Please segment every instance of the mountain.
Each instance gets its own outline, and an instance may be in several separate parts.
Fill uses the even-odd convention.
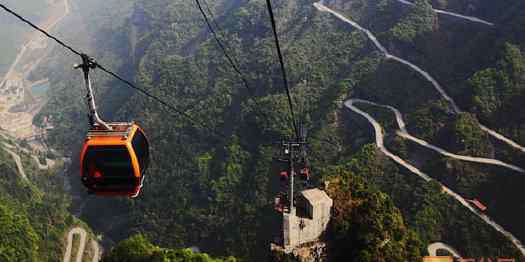
[[[75,226],[85,226],[82,222],[71,215],[67,210],[71,202],[69,195],[63,188],[65,178],[61,170],[64,163],[58,159],[55,167],[41,167],[34,161],[41,161],[33,157],[27,147],[17,144],[15,140],[6,135],[4,131],[0,132],[0,171],[2,178],[0,185],[0,261],[55,261],[60,260],[65,249],[65,244],[62,240],[69,229]]]
[[[334,261],[417,261],[431,242],[446,242],[465,257],[512,257],[523,260],[523,248],[515,241],[525,239],[523,197],[519,194],[523,180],[523,111],[520,106],[524,84],[523,28],[525,15],[520,1],[426,1],[360,0],[315,2],[304,0],[274,1],[276,19],[297,118],[308,131],[309,153],[315,185],[330,180],[334,187],[328,190],[339,213],[334,215],[327,242]],[[51,84],[48,101],[35,119],[36,124],[46,117],[56,126],[49,134],[49,144],[72,158],[69,175],[75,196],[72,208],[83,206],[80,218],[105,237],[107,246],[140,232],[155,245],[178,248],[194,246],[214,256],[232,256],[251,261],[265,261],[269,255],[268,245],[278,230],[279,216],[273,210],[273,198],[277,192],[279,165],[272,159],[277,149],[271,144],[293,134],[265,1],[219,0],[207,2],[218,36],[246,79],[247,88],[232,68],[205,25],[194,1],[138,0],[125,8],[106,11],[120,18],[113,23],[100,21],[100,30],[89,29],[90,53],[100,62],[169,104],[187,113],[192,120],[179,115],[100,72],[95,72],[97,100],[104,118],[112,121],[133,119],[143,126],[150,140],[152,159],[141,197],[132,199],[88,198],[78,180],[78,153],[87,127],[84,107],[79,101],[83,94],[79,73],[68,69],[74,57],[64,56],[57,51],[48,68]],[[477,199],[489,208],[484,212],[477,210],[467,201]],[[342,252],[350,246],[355,249],[350,252]],[[67,38],[75,38],[74,31]]]

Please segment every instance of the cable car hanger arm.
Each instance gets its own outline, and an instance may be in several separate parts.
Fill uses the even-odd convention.
[[[81,54],[82,64],[73,66],[76,69],[82,69],[84,77],[86,87],[87,91],[86,100],[89,112],[88,114],[90,127],[94,127],[98,126],[102,127],[107,130],[112,130],[112,128],[104,121],[100,118],[98,114],[94,97],[94,94],[89,74],[90,69],[96,69],[97,65],[92,58],[85,54]]]

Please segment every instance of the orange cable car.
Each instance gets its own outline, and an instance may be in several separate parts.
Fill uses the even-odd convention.
[[[132,197],[137,197],[143,184],[144,174],[148,166],[149,156],[147,139],[140,127],[133,123],[110,123],[112,131],[92,129],[88,132],[86,139],[81,152],[80,162],[81,176],[82,182],[88,189],[88,191],[97,195],[115,196],[122,195]]]
[[[88,193],[103,196],[127,196],[131,198],[138,196],[142,187],[145,173],[149,162],[149,144],[143,131],[136,123],[107,123],[100,119],[97,112],[90,80],[89,77],[89,70],[95,68],[96,64],[86,55],[82,55],[83,64],[75,67],[83,69],[86,86],[88,92],[87,99],[89,110],[89,117],[90,127],[83,146],[80,157],[80,170],[81,180],[84,186],[88,189]]]

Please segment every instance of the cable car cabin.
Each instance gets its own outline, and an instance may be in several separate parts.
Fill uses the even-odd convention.
[[[81,179],[82,183],[87,187],[89,193],[104,196],[127,196],[131,198],[135,197],[139,194],[142,187],[145,172],[148,166],[149,156],[149,147],[147,139],[140,127],[133,123],[107,123],[113,129],[109,131],[97,127],[90,129],[87,135],[80,157]]]

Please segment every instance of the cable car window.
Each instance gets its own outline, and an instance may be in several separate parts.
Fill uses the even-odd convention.
[[[139,130],[136,131],[132,141],[132,146],[134,150],[138,160],[140,168],[142,173],[147,169],[148,165],[148,143],[143,133]]]
[[[84,165],[85,173],[95,180],[96,186],[101,189],[123,189],[132,187],[136,184],[132,166],[131,158],[129,152],[125,146],[92,146],[87,149],[86,155],[84,161]]]

